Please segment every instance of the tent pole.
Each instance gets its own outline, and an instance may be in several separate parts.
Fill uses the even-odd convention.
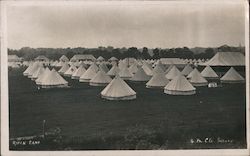
[[[45,126],[46,120],[43,120],[43,138],[45,138]]]

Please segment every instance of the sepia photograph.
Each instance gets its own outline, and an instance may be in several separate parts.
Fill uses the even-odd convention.
[[[1,6],[1,109],[1,148],[4,156],[9,152],[54,151],[64,152],[75,151],[124,151],[167,151],[191,150],[195,151],[212,150],[233,150],[237,156],[237,151],[243,150],[242,156],[248,153],[249,97],[249,45],[249,15],[248,0],[198,1],[177,0],[173,1],[20,1],[2,1]]]

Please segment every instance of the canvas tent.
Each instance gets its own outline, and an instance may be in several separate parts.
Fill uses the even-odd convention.
[[[156,64],[156,65],[153,69],[152,74],[159,73],[165,73],[161,65],[160,64]]]
[[[179,58],[162,58],[160,59],[162,63],[163,64],[167,66],[172,65],[172,64],[178,67],[184,67],[186,65],[185,61]]]
[[[66,63],[65,62],[58,72],[61,74],[63,74],[70,68],[68,64]]]
[[[56,65],[55,63],[55,67],[61,67],[65,64],[68,64],[62,61],[59,61]]]
[[[168,83],[164,88],[164,93],[172,95],[192,95],[196,93],[196,88],[194,88],[190,82],[181,74],[180,74],[177,76]]]
[[[48,58],[43,55],[40,55],[38,56],[33,60],[38,61],[48,62],[50,60]]]
[[[133,75],[129,70],[127,67],[128,66],[125,66],[120,70],[119,75],[120,77],[125,80],[129,80]]]
[[[163,64],[161,60],[162,59],[158,60],[157,61],[155,64],[155,66],[159,66],[164,72],[166,69],[166,68]]]
[[[70,60],[64,55],[63,55],[58,59],[63,62],[68,62]]]
[[[110,100],[131,100],[136,98],[136,93],[133,89],[128,86],[126,82],[119,77],[119,75],[116,75],[114,79],[107,85],[101,93],[102,98],[104,98]]]
[[[107,74],[110,76],[114,76],[120,72],[120,69],[116,66],[118,65],[114,64]]]
[[[68,82],[60,75],[59,75],[55,69],[52,69],[48,74],[41,82],[40,84],[42,88],[57,88],[68,87]]]
[[[71,78],[74,79],[79,79],[82,74],[83,76],[83,74],[86,70],[82,65],[72,74]]]
[[[146,74],[150,76],[154,75],[153,74],[152,70],[153,72],[153,70],[152,66],[148,63],[147,62],[143,62],[143,63],[142,67]]]
[[[69,66],[74,65],[75,62],[67,62]]]
[[[219,77],[213,69],[208,65],[203,69],[203,71],[201,73],[202,76],[208,79],[215,79],[219,78]]]
[[[70,60],[70,62],[83,61],[95,61],[96,59],[93,55],[89,54],[76,54],[78,55],[74,55]]]
[[[166,74],[172,69],[174,65],[172,63],[166,70],[165,72]]]
[[[200,63],[200,65],[207,66],[207,65],[212,66],[245,66],[245,57],[242,53],[238,52],[219,52],[217,53],[208,61],[204,63]]]
[[[195,71],[196,70],[198,69],[194,68],[187,76],[188,79],[192,77]]]
[[[145,71],[141,68],[143,67],[139,66],[137,72],[132,76],[133,77],[129,80],[137,82],[142,82],[149,81],[151,77],[145,73]]]
[[[101,62],[105,60],[102,56],[99,56],[97,59],[97,61]]]
[[[73,65],[71,65],[67,71],[62,75],[71,77],[73,74],[77,69],[77,67]]]
[[[181,74],[181,73],[175,65],[173,65],[169,72],[165,75],[167,79],[171,80],[172,79],[178,75]]]
[[[34,63],[32,61],[23,73],[24,76],[28,76],[29,71],[30,71],[33,66]]]
[[[108,60],[112,62],[113,61],[117,61],[119,60],[115,57],[112,57]]]
[[[91,65],[80,77],[79,80],[79,82],[89,82],[97,73],[97,71],[96,71],[94,66]]]
[[[80,62],[78,61],[74,62],[70,65],[74,65],[75,67],[79,67],[80,66]]]
[[[50,71],[51,70],[47,67],[46,67],[44,72],[38,76],[38,77],[35,81],[36,84],[39,85],[40,85],[43,80],[49,75]]]
[[[92,86],[105,86],[111,82],[112,80],[103,70],[99,70],[95,76],[89,81],[89,84]]]
[[[170,81],[166,78],[164,73],[155,73],[150,80],[146,83],[146,87],[149,88],[164,88],[169,82]]]
[[[55,62],[54,60],[51,64],[52,67],[56,67],[56,66],[58,63],[57,59]]]
[[[86,70],[88,67],[88,65],[86,64],[82,61],[81,60],[79,66],[83,66]]]
[[[102,69],[106,74],[109,70],[105,63],[103,62],[99,64],[99,69]]]
[[[184,68],[181,73],[185,76],[187,76],[191,71],[192,73],[193,69],[190,65],[191,64],[187,64]]]
[[[123,58],[122,62],[127,65],[130,66],[134,64],[135,62],[136,65],[140,65],[138,64],[139,62],[134,58],[128,58],[128,57],[124,59]]]
[[[73,73],[77,70],[76,66],[72,65],[71,65],[69,69],[64,73],[64,76],[68,76],[71,77]]]
[[[193,86],[206,86],[208,83],[208,81],[201,75],[199,71],[195,68],[192,72],[192,74],[190,78],[189,79],[189,80]]]
[[[40,75],[42,75],[45,70],[43,66],[39,66],[37,70],[32,74],[31,78],[32,80],[36,80]]]
[[[96,63],[97,62],[93,62],[88,69],[91,68],[96,72],[98,72],[99,68]]]
[[[31,78],[34,72],[41,66],[43,65],[39,62],[35,62],[32,66],[28,72],[27,76],[28,74],[28,78]]]
[[[138,60],[138,62],[136,59],[137,64],[138,66],[142,66],[143,65],[143,61],[142,60]]]
[[[129,67],[129,71],[133,74],[136,73],[138,69],[137,64],[138,63],[134,63]]]
[[[127,65],[124,61],[120,60],[118,64],[119,69],[124,69],[122,68],[127,67]]]
[[[223,83],[243,83],[245,80],[232,66],[223,77],[221,77],[220,81]]]

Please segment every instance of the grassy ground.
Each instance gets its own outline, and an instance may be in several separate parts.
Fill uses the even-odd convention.
[[[137,99],[132,101],[111,101],[105,100],[100,97],[100,93],[104,87],[95,87],[73,80],[67,78],[71,87],[67,89],[37,90],[35,84],[31,80],[26,77],[22,76],[23,69],[9,71],[9,89],[10,111],[10,138],[16,137],[42,134],[42,121],[46,119],[46,129],[61,127],[63,139],[62,144],[50,150],[73,149],[178,149],[182,148],[186,149],[201,148],[246,148],[245,132],[245,119],[246,103],[245,84],[235,84],[225,85],[219,88],[213,88],[201,87],[197,88],[197,94],[192,96],[173,96],[164,94],[162,89],[147,89],[144,84],[128,82],[128,83],[137,93]],[[200,139],[204,142],[205,138],[212,138],[212,143],[198,142],[190,143],[191,139],[195,140]],[[219,143],[215,140],[219,138],[233,140],[233,142],[227,143]],[[51,146],[47,146],[42,150],[49,150]],[[14,146],[10,149],[16,149]],[[23,146],[22,149],[28,149]]]

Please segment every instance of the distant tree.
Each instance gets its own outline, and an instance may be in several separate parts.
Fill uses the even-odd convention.
[[[194,53],[187,47],[183,47],[183,51],[182,58],[190,58],[188,59],[193,58],[194,58]]]
[[[223,52],[231,52],[232,50],[233,49],[229,46],[225,44],[226,45],[223,45],[219,47],[218,46],[218,51]]]
[[[74,52],[69,48],[68,49],[67,47],[66,52],[67,50],[66,55],[69,59],[73,57],[76,53],[72,53]]]
[[[128,48],[128,49],[125,56],[128,57],[136,58],[136,56],[137,56],[139,51],[138,51],[136,47],[132,47]]]
[[[205,51],[204,58],[212,58],[215,54],[214,50],[211,48],[207,48]]]
[[[135,58],[138,59],[142,59],[143,58],[142,53],[141,51],[136,48],[135,49]]]
[[[122,57],[122,54],[121,54],[119,49],[117,48],[116,48],[112,50],[111,55],[119,59],[123,58]]]
[[[157,48],[156,47],[153,51],[153,55],[152,58],[155,59],[159,59],[160,57],[159,49]]]
[[[28,47],[24,47],[19,50],[19,51],[22,55],[23,53],[23,58],[26,60],[31,60],[35,58],[35,57],[39,55],[36,54],[36,49],[35,49]]]
[[[168,50],[167,54],[167,58],[171,58],[175,57],[175,50],[176,49],[172,48]]]
[[[109,46],[106,48],[108,52],[111,52],[114,48],[115,47]]]
[[[24,56],[20,54],[22,53],[18,53],[18,50],[11,49],[7,48],[9,49],[6,51],[8,51],[8,55],[16,55],[20,57],[20,56]]]
[[[149,53],[148,52],[148,48],[147,47],[143,47],[142,52],[142,57],[145,59],[150,59],[151,57]]]
[[[78,54],[91,54],[97,58],[97,57],[101,56],[105,58],[105,59],[109,59],[110,57],[114,56],[119,59],[129,58],[134,57],[132,58],[143,59],[148,59],[155,58],[153,59],[166,58],[175,58],[173,57],[182,58],[209,58],[213,57],[215,53],[214,49],[210,48],[208,48],[202,53],[195,54],[187,47],[180,48],[162,49],[154,48],[156,49],[148,49],[147,47],[143,47],[141,51],[136,48],[137,47],[123,48],[104,47],[92,48],[84,48],[80,47],[74,48],[67,47],[69,48],[36,48],[24,47],[18,50],[12,49],[8,49],[8,54],[14,54],[18,56],[22,57],[26,60],[31,60],[38,56],[39,55],[43,55],[53,60],[59,59],[62,55],[66,55],[69,58],[73,57],[73,55]],[[236,51],[238,47],[230,47],[231,51]],[[223,49],[228,51],[228,47],[222,47]],[[153,55],[152,57],[150,56]]]
[[[163,51],[163,49],[159,51],[159,54],[160,58],[167,58],[168,56],[168,52],[165,48]]]
[[[175,48],[175,52],[174,55],[175,53],[175,58],[179,58],[178,57],[182,58],[183,57],[183,53],[184,53],[182,48]]]

